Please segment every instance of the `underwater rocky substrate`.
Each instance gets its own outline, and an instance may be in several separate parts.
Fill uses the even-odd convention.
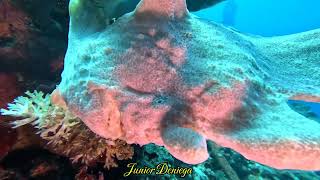
[[[102,163],[91,167],[84,167],[79,164],[72,164],[67,157],[60,156],[52,153],[47,150],[39,148],[28,148],[10,152],[0,163],[0,180],[23,179],[50,179],[54,180],[61,179],[67,180],[78,179],[101,179],[102,176],[105,179],[133,179],[158,178],[154,175],[143,176],[145,175],[134,175],[124,178],[123,174],[128,171],[127,164],[131,162],[137,162],[139,167],[153,167],[157,164],[166,162],[174,167],[190,167],[194,169],[192,175],[187,175],[184,179],[253,179],[268,179],[272,180],[281,179],[291,180],[296,179],[319,179],[320,176],[313,172],[277,170],[273,169],[245,159],[239,154],[227,148],[220,148],[214,151],[209,147],[212,156],[208,161],[202,164],[194,166],[188,165],[174,158],[163,148],[152,144],[144,147],[135,146],[135,154],[132,160],[120,161],[117,168],[112,168],[109,170],[104,169]],[[180,179],[180,175],[162,175],[162,179]],[[212,143],[210,146],[216,147]]]

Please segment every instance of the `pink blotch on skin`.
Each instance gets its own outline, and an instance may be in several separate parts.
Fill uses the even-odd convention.
[[[286,165],[290,163],[290,164],[298,169],[313,169],[313,167],[320,167],[320,161],[315,161],[320,155],[320,151],[315,151],[310,149],[307,157],[305,147],[300,141],[300,143],[293,140],[282,140],[280,141],[270,140],[270,142],[252,143],[244,141],[233,140],[229,138],[223,138],[222,142],[218,142],[227,147],[231,147],[235,150],[240,152],[245,157],[249,159],[254,159],[259,162],[263,162],[265,164],[278,169],[287,169]],[[298,161],[292,162],[292,157],[300,160]],[[260,153],[254,153],[258,151]],[[319,145],[313,145],[315,146],[320,146]],[[320,148],[316,147],[314,148]]]
[[[185,0],[176,0],[173,2],[168,3],[167,1],[144,0],[140,2],[138,6],[138,9],[136,9],[135,13],[139,14],[140,13],[143,15],[144,12],[152,12],[152,14],[157,15],[161,15],[162,17],[166,17],[174,19],[175,18],[180,18],[184,17],[187,13],[187,9]]]
[[[120,105],[117,97],[121,94],[117,90],[111,89],[106,88],[108,87],[97,85],[89,81],[88,86],[88,92],[92,97],[89,105],[85,108],[88,108],[84,110],[70,104],[68,104],[69,109],[72,109],[75,115],[82,117],[82,121],[94,132],[99,135],[108,139],[117,139],[122,136],[121,123],[121,116],[119,110]]]
[[[151,141],[158,145],[163,145],[163,141],[161,137],[161,121],[167,112],[169,111],[170,107],[166,106],[159,107],[155,108],[151,106],[152,98],[140,99],[133,97],[128,98],[134,101],[128,103],[123,111],[122,116],[122,123],[123,127],[122,127],[125,131],[125,138],[128,143],[134,143],[142,145],[149,144]]]
[[[213,82],[209,83],[209,84],[194,88],[188,92],[188,98],[191,103],[191,107],[193,116],[196,121],[195,125],[198,130],[202,132],[208,137],[210,138],[213,129],[220,129],[231,128],[232,124],[231,123],[233,116],[233,112],[235,112],[242,107],[242,98],[245,94],[245,84],[237,83],[231,88],[223,88],[212,94],[201,92],[205,89],[214,84]]]
[[[167,91],[175,85],[179,84],[180,80],[175,69],[167,65],[163,62],[156,59],[150,58],[142,60],[145,62],[135,62],[123,64],[118,68],[117,75],[121,82],[124,87],[129,87],[136,90],[144,92],[153,92],[161,90],[163,91]]]
[[[156,42],[156,46],[168,52],[170,59],[172,63],[173,64],[179,67],[180,66],[185,62],[185,57],[186,49],[183,47],[175,47],[171,46],[170,40],[166,38],[167,39],[160,39],[160,40]]]
[[[157,32],[156,29],[152,28],[150,30],[149,28],[148,34],[153,37],[154,36],[155,36]]]
[[[156,42],[156,46],[162,49],[167,50],[170,48],[170,40],[168,39],[161,39]]]
[[[173,55],[173,56],[170,57],[171,60],[173,64],[179,67],[180,66],[183,64],[184,64],[185,60],[185,54],[186,52],[185,48],[172,48],[171,51]]]
[[[290,98],[290,100],[299,100],[309,102],[320,103],[320,97],[318,96],[309,95],[305,94],[298,94]]]

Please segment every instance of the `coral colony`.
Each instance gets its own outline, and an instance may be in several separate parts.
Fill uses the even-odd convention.
[[[3,115],[20,116],[26,119],[14,122],[17,127],[31,122],[38,127],[43,137],[52,141],[57,149],[66,149],[66,145],[73,152],[66,152],[76,160],[80,158],[89,161],[99,157],[103,152],[107,166],[112,165],[114,153],[119,160],[132,157],[132,150],[128,144],[146,145],[152,143],[166,148],[171,155],[187,164],[197,164],[208,160],[207,139],[220,145],[234,149],[248,159],[280,169],[320,170],[320,124],[301,115],[290,108],[286,102],[291,99],[318,101],[320,96],[320,29],[287,36],[267,38],[248,36],[221,25],[201,20],[188,12],[185,0],[142,0],[134,11],[121,17],[110,26],[106,26],[105,17],[90,1],[80,0],[71,0],[69,8],[71,17],[68,50],[66,55],[62,80],[53,93],[45,97],[39,92],[27,93],[28,97],[18,97],[8,110],[2,110]],[[93,144],[91,149],[81,149],[80,135],[77,140],[70,138],[74,132],[89,137],[83,141]],[[75,154],[79,151],[84,151],[80,157]],[[114,150],[103,151],[111,146]],[[90,142],[90,138],[94,136],[94,142]],[[66,143],[70,139],[75,143]],[[91,130],[86,130],[85,125]]]

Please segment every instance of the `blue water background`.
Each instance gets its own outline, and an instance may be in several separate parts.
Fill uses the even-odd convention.
[[[210,20],[234,27],[236,29],[244,33],[266,36],[273,36],[284,35],[302,32],[318,28],[320,28],[320,0],[227,0],[213,7],[196,12],[194,13],[204,19]],[[310,106],[312,111],[318,115],[320,123],[320,103],[306,103],[306,105]]]
[[[244,32],[266,36],[283,35],[295,33],[320,28],[320,0],[227,0],[213,7],[194,13],[202,17],[232,26],[241,31]]]

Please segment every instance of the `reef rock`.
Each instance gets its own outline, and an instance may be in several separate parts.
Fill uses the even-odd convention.
[[[66,37],[63,29],[67,29],[66,25],[60,32],[58,27],[51,29],[47,29],[41,27],[37,27],[38,20],[32,15],[17,4],[10,0],[0,1],[0,68],[2,71],[19,72],[23,72],[28,75],[30,74],[43,77],[50,73],[50,68],[49,64],[65,53],[66,47]],[[46,16],[38,12],[38,16],[43,17],[42,21],[50,22],[51,20]],[[54,26],[60,26],[60,23],[52,24],[54,23],[48,23]],[[25,4],[23,5],[26,7],[29,5]]]
[[[0,73],[0,80],[1,84],[0,89],[0,108],[3,108],[17,96],[20,94],[20,90],[17,83],[17,79],[14,74],[6,73]],[[15,143],[17,139],[17,135],[16,131],[11,128],[8,122],[8,121],[12,120],[7,117],[1,116],[0,117],[0,135],[1,139],[0,144],[0,159],[1,159],[10,151],[12,147]]]
[[[301,115],[290,108],[286,101],[292,97],[320,97],[320,91],[320,29],[288,36],[267,38],[249,36],[215,23],[202,21],[187,11],[185,0],[142,0],[134,12],[125,15],[109,27],[97,20],[97,11],[81,0],[70,0],[71,21],[68,50],[65,59],[61,82],[55,92],[55,97],[73,113],[81,119],[95,133],[107,139],[118,139],[142,145],[153,143],[164,147],[175,157],[187,163],[194,164],[204,162],[208,157],[206,140],[211,140],[222,146],[234,149],[249,159],[277,168],[285,169],[320,170],[320,124]]]

